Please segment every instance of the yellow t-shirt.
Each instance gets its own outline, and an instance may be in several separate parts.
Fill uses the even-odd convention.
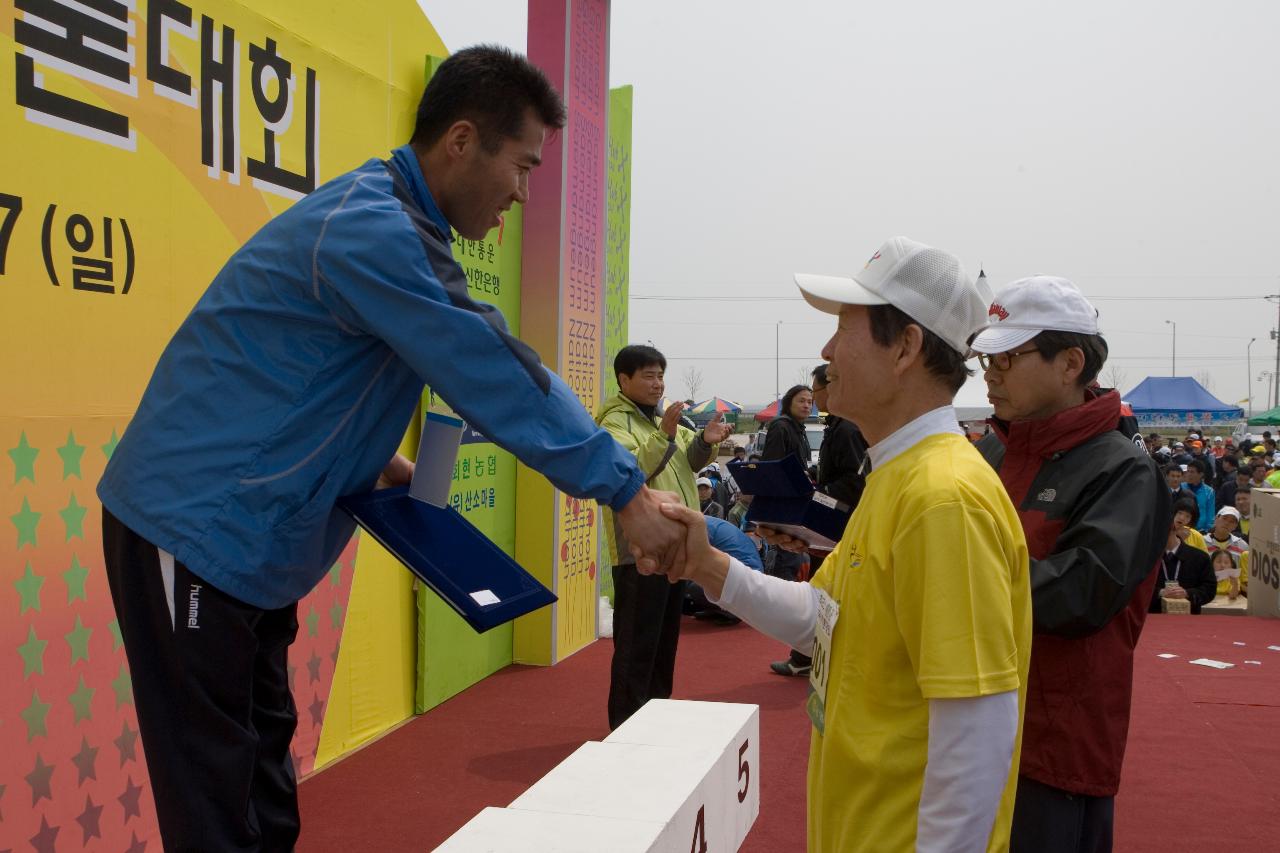
[[[1208,548],[1204,536],[1197,530],[1188,526],[1186,529],[1187,535],[1185,540],[1186,544],[1202,551],[1208,554]]]
[[[962,435],[930,435],[868,475],[865,493],[841,540],[814,581],[841,606],[833,634],[823,736],[813,731],[808,780],[808,849],[830,853],[914,850],[920,797],[928,754],[928,699],[973,697],[1019,690],[1019,730],[1009,777],[987,849],[1007,850],[1014,801],[1032,631],[1028,554],[1021,524],[996,473]]]

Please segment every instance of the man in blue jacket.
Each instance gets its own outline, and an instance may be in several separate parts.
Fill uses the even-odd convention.
[[[546,77],[526,60],[499,47],[462,50],[441,65],[423,94],[411,143],[328,182],[263,227],[223,267],[164,351],[132,421],[99,483],[107,573],[131,670],[140,726],[165,849],[292,850],[300,828],[290,745],[296,719],[286,671],[286,653],[297,632],[296,602],[317,583],[353,533],[353,522],[334,505],[340,496],[409,481],[413,464],[395,453],[426,382],[475,428],[572,495],[594,499],[612,508],[637,554],[671,566],[682,562],[682,527],[663,517],[634,459],[599,428],[562,381],[543,367],[533,350],[509,334],[499,312],[468,297],[466,276],[450,254],[451,230],[466,238],[481,239],[511,206],[528,198],[528,174],[539,165],[545,135],[565,125],[564,105]]]
[[[1206,533],[1211,529],[1216,516],[1215,491],[1206,481],[1208,477],[1208,462],[1201,458],[1192,460],[1187,466],[1181,486],[1182,490],[1190,493],[1195,499],[1199,512],[1199,519],[1195,526],[1202,533]]]

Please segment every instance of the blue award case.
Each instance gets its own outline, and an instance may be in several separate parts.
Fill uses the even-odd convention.
[[[815,489],[798,457],[789,455],[779,460],[747,462],[734,460],[726,466],[742,493],[753,496],[745,520],[778,530],[801,540],[813,548],[833,550],[843,534],[845,526],[852,513],[852,508]]]
[[[451,507],[431,504],[408,495],[408,487],[397,487],[339,499],[338,505],[414,574],[450,605],[479,634],[556,601],[557,597]]]

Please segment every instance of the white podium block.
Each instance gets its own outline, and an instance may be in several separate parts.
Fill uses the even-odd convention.
[[[723,828],[708,820],[709,806],[724,800],[716,770],[722,754],[718,749],[693,750],[636,744],[587,742],[511,804],[510,809],[585,815],[624,821],[661,824],[663,829],[649,849],[655,851],[709,853],[735,850],[726,837],[713,843],[711,836]]]
[[[712,748],[720,751],[721,755],[713,772],[718,781],[714,788],[720,795],[706,804],[705,820],[710,838],[708,850],[738,850],[759,814],[759,710],[757,705],[656,699],[648,702],[625,723],[607,737],[605,743],[626,743],[668,747],[686,751]]]
[[[637,821],[567,813],[530,811],[489,807],[485,809],[436,849],[436,853],[557,853],[647,853],[657,845],[666,827],[662,823]]]

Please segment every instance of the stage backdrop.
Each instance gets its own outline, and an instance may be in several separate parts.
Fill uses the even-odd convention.
[[[231,0],[3,0],[0,13],[0,360],[0,789],[0,849],[156,848],[153,810],[125,660],[103,572],[96,481],[134,409],[162,347],[225,259],[269,218],[324,181],[407,140],[422,82],[422,56],[445,48],[413,0],[386,0],[372,14],[362,7],[275,0],[267,14]],[[301,717],[294,758],[302,773],[313,765],[323,720],[340,716],[344,727],[374,733],[412,710],[413,606],[406,573],[383,564],[366,544],[349,546],[326,579],[300,606],[301,631],[290,662]],[[344,623],[343,654],[362,649],[365,661],[343,679],[330,708],[330,687]],[[348,600],[356,561],[359,581]]]
[[[602,398],[606,399],[620,393],[612,365],[617,352],[629,343],[629,272],[631,177],[632,86],[610,89],[609,100],[606,217],[606,269],[604,301],[604,349],[601,367]],[[600,593],[613,599],[613,582],[607,544],[601,531],[599,545]]]

